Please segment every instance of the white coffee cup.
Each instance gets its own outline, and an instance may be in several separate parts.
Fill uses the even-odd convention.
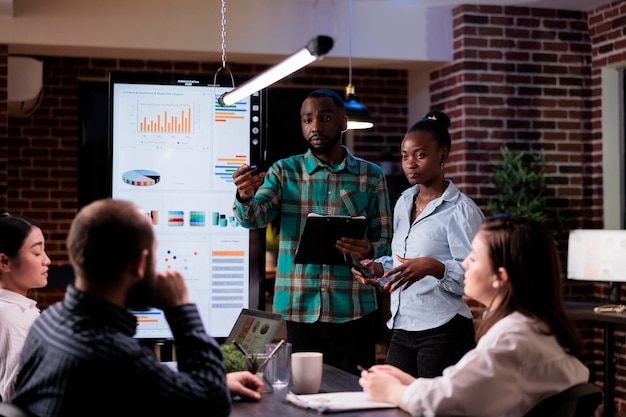
[[[323,364],[323,354],[319,352],[297,352],[291,354],[291,366],[293,387],[296,394],[311,394],[318,393],[321,385]]]

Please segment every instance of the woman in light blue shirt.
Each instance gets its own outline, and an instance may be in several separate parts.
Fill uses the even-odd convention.
[[[476,204],[444,176],[444,168],[450,151],[451,141],[448,129],[450,121],[445,112],[433,111],[414,124],[407,132],[401,146],[402,168],[411,187],[404,191],[395,205],[393,226],[392,255],[362,262],[378,279],[366,279],[353,268],[356,278],[363,283],[378,283],[390,292],[391,319],[386,324],[393,331],[386,362],[416,377],[433,377],[441,375],[446,367],[456,363],[464,354],[475,346],[475,334],[471,311],[463,299],[463,283],[464,271],[461,264],[470,251],[472,240],[485,217]]]

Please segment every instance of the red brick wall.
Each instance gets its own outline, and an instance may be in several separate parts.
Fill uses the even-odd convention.
[[[462,188],[483,207],[496,192],[486,176],[493,170],[493,161],[497,159],[497,151],[504,144],[512,148],[544,152],[550,184],[547,205],[552,218],[559,218],[566,230],[580,226],[583,218],[590,219],[590,225],[601,225],[601,210],[591,219],[583,206],[584,189],[581,162],[585,155],[581,146],[592,138],[590,129],[591,101],[589,96],[590,70],[588,60],[591,53],[585,13],[495,6],[462,6],[454,9],[454,59],[450,64],[431,74],[431,96],[433,105],[447,112],[452,120],[453,151],[447,168]]]
[[[622,1],[617,1],[599,8],[590,13],[588,19],[589,36],[592,48],[591,71],[591,85],[592,112],[590,120],[592,136],[588,142],[584,144],[583,155],[589,155],[584,162],[584,175],[586,179],[584,192],[589,210],[585,213],[596,218],[602,215],[602,207],[603,201],[601,176],[602,172],[601,162],[602,156],[601,68],[608,66],[626,67],[626,3]],[[617,415],[626,415],[626,330],[625,326],[619,326],[615,334],[615,363],[616,367],[615,400]],[[603,333],[595,326],[587,326],[586,331],[595,333],[594,344],[595,358],[603,354],[601,350]],[[606,297],[606,286],[596,286],[595,294],[600,293]],[[600,369],[601,364],[595,359],[595,370]],[[624,301],[624,288],[621,297]],[[595,372],[598,376],[603,373]]]
[[[626,62],[626,4],[617,1],[589,13],[571,12],[542,9],[493,6],[460,6],[454,10],[454,53],[452,62],[431,74],[431,100],[433,105],[447,112],[452,120],[453,149],[447,171],[456,182],[484,208],[495,190],[488,180],[498,148],[504,144],[514,148],[543,152],[548,163],[549,187],[547,206],[551,218],[548,223],[554,228],[561,226],[565,232],[575,227],[598,228],[603,227],[602,162],[602,137],[600,91],[600,68],[607,65]],[[591,368],[591,379],[601,385],[604,377],[602,356],[603,336],[602,328],[590,323],[578,324],[585,341],[585,362]],[[617,412],[626,410],[626,364],[623,327],[616,331],[617,375],[615,399]],[[607,285],[566,282],[567,296],[580,297],[607,297]],[[564,254],[567,232],[556,237]],[[474,305],[475,315],[481,309]]]
[[[549,183],[547,205],[551,226],[559,224],[566,230],[581,226],[584,209],[582,201],[584,195],[582,170],[583,144],[592,138],[588,123],[591,105],[589,96],[590,70],[588,59],[591,53],[585,13],[525,8],[465,5],[454,9],[453,62],[431,73],[430,89],[432,105],[447,112],[451,119],[452,153],[446,168],[448,175],[483,208],[496,192],[489,180],[499,148],[505,144],[511,148],[544,152]],[[564,249],[567,234],[562,232],[557,238]],[[480,317],[480,308],[475,307],[475,316]]]
[[[60,265],[68,263],[64,241],[72,219],[77,211],[77,143],[78,130],[77,87],[79,81],[106,81],[110,71],[139,71],[213,75],[221,65],[217,63],[177,62],[55,57],[38,57],[44,61],[44,100],[33,116],[25,118],[12,117],[8,119],[8,147],[0,147],[0,164],[8,163],[0,172],[0,188],[4,177],[7,190],[0,195],[9,211],[26,214],[42,222],[47,234],[47,250],[54,263]],[[376,161],[379,147],[392,143],[397,148],[407,126],[406,114],[407,78],[406,71],[378,70],[353,70],[353,84],[359,86],[359,99],[368,106],[376,125],[375,129],[355,132],[355,154]],[[348,83],[347,70],[315,67],[303,70],[280,84],[286,86],[320,88],[324,87],[342,91]],[[233,75],[245,79],[261,71],[266,67],[230,64]],[[0,52],[0,71],[7,54],[6,45]],[[0,120],[0,128],[7,129],[6,114]],[[7,78],[0,73],[0,90]],[[0,100],[0,105],[6,106],[6,100]]]

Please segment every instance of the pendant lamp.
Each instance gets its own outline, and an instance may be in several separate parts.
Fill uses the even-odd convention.
[[[345,113],[348,118],[347,130],[360,129],[367,129],[373,127],[371,120],[369,111],[366,106],[362,104],[357,100],[354,86],[352,83],[352,0],[350,0],[349,3],[349,82],[346,91],[344,102]]]

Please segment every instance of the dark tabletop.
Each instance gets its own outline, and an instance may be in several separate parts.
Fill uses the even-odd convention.
[[[310,417],[320,414],[316,411],[297,407],[285,401],[286,395],[292,387],[290,386],[283,389],[263,393],[262,399],[258,402],[242,400],[234,400],[233,407],[230,416],[235,417]],[[328,365],[324,364],[322,381],[320,393],[349,391],[363,391],[358,382],[359,377]],[[361,410],[353,412],[342,412],[334,414],[338,417],[357,417],[361,416],[372,417],[407,417],[409,414],[398,408],[394,409],[368,410],[367,411]]]

